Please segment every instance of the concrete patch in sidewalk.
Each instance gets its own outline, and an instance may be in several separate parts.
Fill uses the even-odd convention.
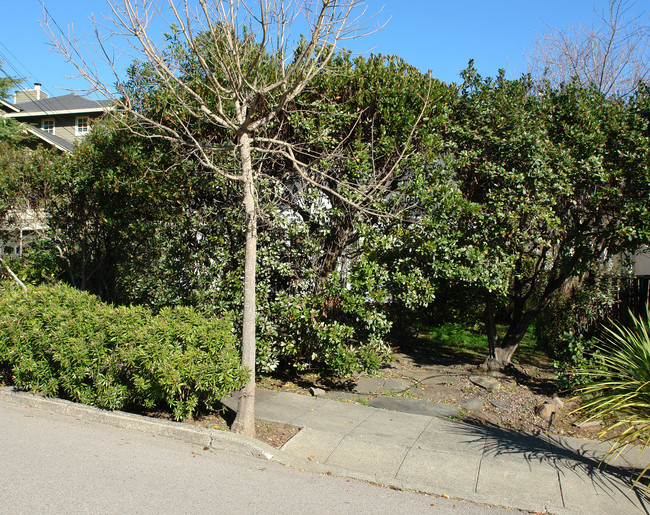
[[[456,416],[461,409],[457,406],[427,401],[420,399],[399,397],[383,396],[379,396],[369,401],[370,405],[377,408],[402,412],[407,413],[446,418]]]

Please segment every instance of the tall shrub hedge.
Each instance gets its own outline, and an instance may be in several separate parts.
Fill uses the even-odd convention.
[[[142,307],[114,307],[89,294],[64,285],[43,285],[30,288],[27,293],[6,284],[0,286],[0,372],[15,386],[108,409],[119,409],[129,405],[170,408],[178,421],[189,416],[202,404],[209,406],[243,385],[245,372],[240,366],[236,342],[230,321],[205,317],[192,308],[182,307],[166,308],[156,315]]]

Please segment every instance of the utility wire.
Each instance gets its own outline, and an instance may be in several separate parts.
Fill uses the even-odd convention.
[[[32,78],[35,83],[42,83],[25,65],[20,62],[12,52],[8,49],[6,45],[0,42],[0,46],[7,52],[12,59],[10,59],[0,50],[0,56],[3,60],[11,69],[13,74],[14,72],[16,77],[12,77],[5,71],[0,68],[5,77],[10,79],[15,78],[19,78],[23,75],[18,69],[14,63],[18,63],[27,73],[27,77]],[[42,8],[46,17],[46,20],[51,21],[61,35],[65,40],[76,55],[81,59],[81,56],[66,33],[62,30],[56,20],[46,7],[43,0],[36,0]],[[41,87],[48,95],[48,99],[53,104],[58,104],[63,111],[67,107],[59,100],[59,96],[53,94],[48,87]],[[44,109],[43,113],[51,118],[61,120],[60,115],[57,115],[50,111]]]
[[[17,68],[11,60],[7,58],[5,54],[0,49],[0,58],[2,58],[3,62],[8,64],[12,71],[12,76],[7,73],[7,71],[0,67],[0,73],[6,78],[15,82],[16,77],[19,77],[20,73]],[[57,113],[57,110],[53,111],[42,106],[41,107],[44,118],[49,118],[55,121],[55,127],[64,127],[63,120],[63,115]],[[61,102],[60,97],[54,96],[48,96],[48,99],[40,99],[43,100],[49,100],[52,106],[60,105],[60,110],[67,110],[67,107]],[[4,48],[13,59],[17,61],[16,57],[11,52],[1,41],[0,46]],[[23,65],[23,68],[29,73],[30,77],[35,79],[35,82],[39,82],[33,74]],[[50,94],[43,88],[48,95]],[[39,125],[38,129],[42,129]]]
[[[83,57],[79,53],[76,46],[70,39],[68,36],[60,27],[45,5],[44,0],[35,0],[40,3],[46,16],[45,22],[49,26],[48,20],[52,20],[51,21],[64,39],[67,43],[69,47],[77,56],[83,62]]]
[[[11,75],[0,65],[0,74],[6,78],[11,80],[20,79],[27,81],[29,77],[36,83],[40,84],[43,91],[48,95],[47,99],[40,100],[47,100],[50,107],[49,109],[44,108],[42,103],[40,107],[44,118],[54,119],[55,127],[64,127],[63,116],[59,111],[63,111],[68,109],[66,105],[60,100],[60,96],[55,95],[50,91],[48,87],[42,87],[42,83],[11,51],[5,44],[0,41],[0,57],[2,61],[11,71]],[[73,52],[77,56],[82,59],[77,49],[68,36],[62,29],[45,5],[44,0],[36,0],[42,8],[46,19],[46,23],[51,23],[58,31],[62,38],[69,46]],[[23,78],[24,74],[19,71],[19,66],[28,74]]]

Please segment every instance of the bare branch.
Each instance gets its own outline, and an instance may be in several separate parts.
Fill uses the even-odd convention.
[[[15,282],[23,289],[23,291],[27,292],[27,288],[25,284],[19,279],[11,269],[7,263],[1,258],[0,257],[0,262],[4,267],[7,272],[14,281]]]
[[[255,357],[255,277],[258,214],[257,189],[260,174],[278,157],[290,162],[293,179],[339,200],[351,209],[369,213],[378,196],[383,195],[401,160],[405,158],[417,128],[413,128],[407,142],[387,170],[377,172],[368,184],[350,184],[319,169],[319,163],[334,159],[342,144],[321,157],[302,152],[296,157],[295,146],[280,138],[281,115],[318,75],[328,70],[342,40],[363,35],[368,18],[362,0],[106,0],[111,12],[104,25],[95,22],[95,45],[99,56],[106,61],[114,76],[110,83],[102,80],[77,39],[60,35],[45,24],[53,43],[95,90],[115,102],[115,120],[124,129],[143,137],[168,141],[181,160],[191,159],[210,172],[242,184],[246,232],[242,337],[242,365],[250,371],[249,381],[241,391],[237,418],[233,426],[235,431],[254,433],[253,409]],[[298,42],[292,39],[290,28],[299,20],[308,28],[306,36]],[[114,55],[132,58],[132,67],[124,80]],[[154,30],[160,24],[165,35],[159,43],[153,39]],[[313,162],[301,162],[304,157]]]
[[[633,0],[610,0],[607,9],[601,12],[596,11],[597,22],[592,25],[569,25],[564,29],[548,26],[548,31],[537,37],[528,56],[529,71],[537,78],[545,78],[555,86],[575,81],[583,85],[592,85],[605,94],[627,95],[633,92],[641,81],[648,81],[650,77],[650,27],[647,22],[647,14],[634,15],[633,9],[637,3]]]

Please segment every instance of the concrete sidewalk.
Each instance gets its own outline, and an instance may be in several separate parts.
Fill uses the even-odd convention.
[[[540,512],[605,514],[649,513],[650,502],[643,485],[630,489],[633,465],[642,466],[650,462],[650,454],[631,450],[608,465],[599,469],[600,460],[610,446],[600,442],[570,438],[528,435],[502,429],[451,421],[436,417],[387,410],[315,397],[258,389],[256,397],[257,418],[301,426],[302,430],[279,450],[248,437],[179,423],[167,422],[120,412],[110,412],[68,402],[20,393],[0,387],[0,400],[51,410],[89,420],[147,432],[253,456],[316,472],[370,481],[375,483],[497,506]]]
[[[622,514],[627,513],[648,513],[650,502],[643,485],[630,489],[633,466],[650,463],[650,453],[631,450],[608,465],[599,468],[600,460],[611,446],[601,442],[554,436],[533,436],[503,429],[452,421],[434,417],[387,410],[295,394],[257,389],[256,413],[259,418],[301,426],[302,430],[277,453],[275,458],[289,463],[293,458],[308,463],[311,470],[349,476],[382,484],[498,506],[556,513]]]

